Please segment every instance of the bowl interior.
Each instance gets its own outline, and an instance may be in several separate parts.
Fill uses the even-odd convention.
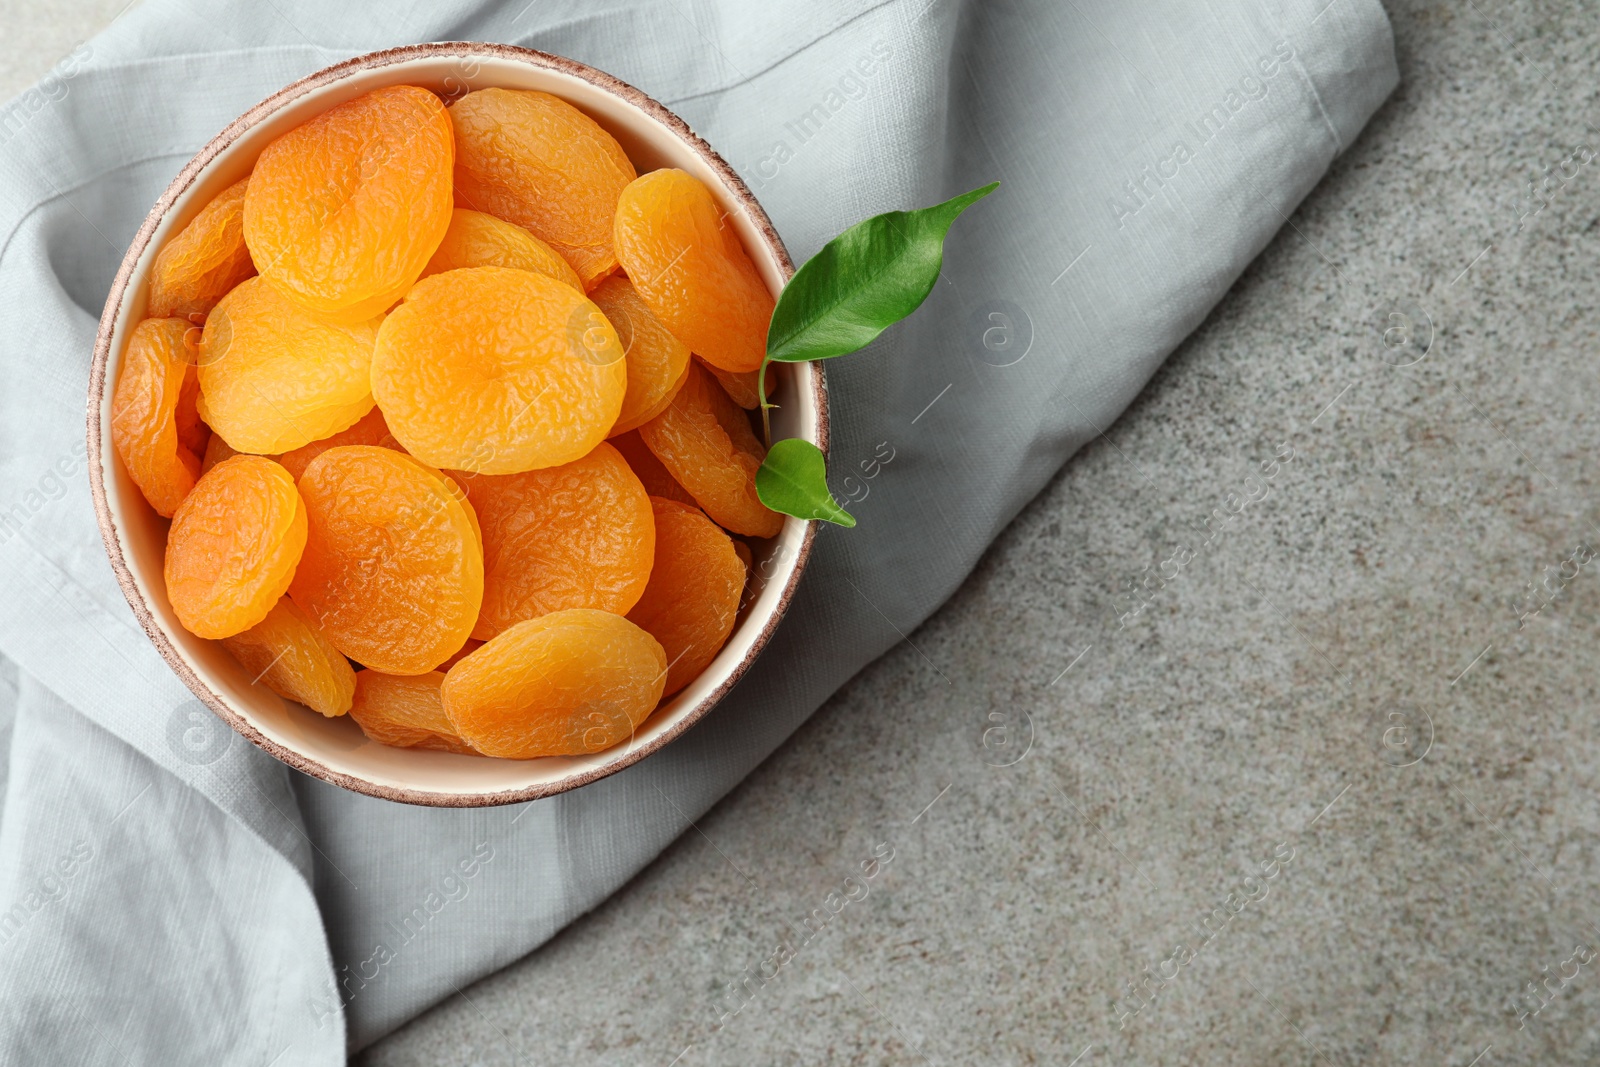
[[[254,683],[219,643],[194,637],[178,623],[166,598],[162,570],[167,521],[153,513],[123,468],[105,431],[97,455],[111,555],[136,613],[163,655],[197,695],[242,733],[297,768],[354,790],[408,802],[454,806],[516,802],[569,789],[622,769],[679,734],[721,698],[760,649],[783,611],[809,548],[810,524],[789,518],[777,538],[752,543],[754,564],[745,604],[730,640],[702,675],[646,720],[628,743],[584,757],[513,761],[389,747],[369,741],[348,716],[329,720]],[[434,45],[358,59],[291,87],[225,131],[197,171],[186,171],[169,191],[170,204],[144,242],[130,251],[132,271],[105,319],[110,331],[102,392],[90,414],[102,430],[110,426],[110,402],[127,338],[146,310],[148,269],[161,245],[222,189],[247,175],[261,149],[277,136],[330,107],[384,85],[419,84],[451,99],[471,89],[493,86],[547,91],[582,109],[616,136],[641,172],[671,165],[695,175],[717,195],[767,286],[777,294],[791,269],[782,246],[762,214],[716,156],[665,111],[620,83],[568,61],[500,46]],[[783,364],[776,368],[775,437],[799,436],[824,446],[825,411],[819,371],[809,364]]]

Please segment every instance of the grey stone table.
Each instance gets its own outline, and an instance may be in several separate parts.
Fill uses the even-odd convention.
[[[1600,1059],[1600,824],[1597,678],[1600,598],[1596,310],[1600,303],[1599,18],[1560,0],[1391,0],[1404,84],[1276,240],[1105,438],[1083,451],[1003,535],[956,597],[903,645],[852,681],[754,775],[623,891],[540,951],[463,992],[360,1056],[366,1066],[570,1063],[630,1065],[791,1064],[1591,1064]],[[4,94],[20,88],[122,5],[2,0]],[[771,978],[773,951],[812,915],[817,932]]]

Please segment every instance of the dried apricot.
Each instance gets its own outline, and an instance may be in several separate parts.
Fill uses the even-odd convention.
[[[196,455],[203,457],[213,435],[198,413],[199,387],[198,369],[193,361],[198,359],[198,343],[200,331],[191,327],[186,333],[184,356],[190,361],[186,367],[174,416],[178,439],[181,445]]]
[[[564,255],[588,289],[616,268],[612,222],[622,190],[636,177],[636,169],[616,140],[593,119],[559,98],[539,91],[490,88],[468,93],[448,108],[456,137],[455,195],[458,205],[489,213],[526,229]]]
[[[729,372],[701,359],[700,367],[714,377],[733,401],[745,410],[756,410],[759,406],[758,371],[738,372]],[[768,398],[772,395],[773,372],[769,369],[766,385]]]
[[[373,445],[401,451],[401,447],[390,432],[380,410],[375,407],[353,425],[329,436],[275,457],[297,480],[314,458],[331,448],[346,445]]]
[[[484,532],[484,598],[473,636],[486,641],[520,621],[567,608],[592,608],[624,615],[639,599],[649,577],[655,542],[649,497],[619,452],[603,442],[582,459],[557,467],[509,475],[464,476],[462,480]]]
[[[605,438],[623,402],[627,375],[621,343],[597,307],[576,290],[542,275],[497,266],[453,270],[420,281],[382,324],[372,362],[371,388],[394,436],[413,455],[429,465],[486,474],[508,474],[568,463],[585,455]]]
[[[201,478],[174,513],[165,552],[164,576],[169,602],[182,625],[200,638],[220,639],[240,633],[262,622],[289,586],[308,540],[307,510],[291,476],[279,464],[259,456],[239,455],[225,460]]]
[[[437,670],[446,671],[457,662],[483,645],[484,641],[474,638],[468,638],[458,650],[440,664]]]
[[[699,510],[663,498],[651,498],[656,528],[654,565],[645,592],[627,617],[659,641],[669,661],[663,697],[673,695],[697,677],[715,657],[732,633],[747,572],[731,538]]]
[[[635,427],[649,421],[664,412],[688,378],[688,367],[686,367],[665,395],[656,403],[636,417],[637,422]]]
[[[466,267],[495,266],[525,270],[545,275],[582,291],[582,282],[572,267],[558,252],[520,226],[502,220],[486,213],[457,207],[452,214],[452,220],[443,240],[424,269],[422,277]]]
[[[627,370],[627,390],[617,419],[611,430],[612,436],[634,429],[663,410],[685,379],[690,353],[688,348],[660,323],[626,278],[614,275],[600,283],[589,295],[615,330],[624,350]]]
[[[482,528],[474,509],[461,482],[457,481],[455,476],[435,469],[412,459],[425,471],[437,478],[448,494],[452,496],[463,508],[473,532],[481,557],[483,553],[484,543]]]
[[[414,284],[447,230],[453,202],[451,177],[455,154],[451,124],[442,102],[431,92],[412,86],[393,86],[375,90],[328,110],[276,139],[261,152],[245,193],[243,233],[256,266],[271,285],[301,307],[347,322],[362,322],[382,313]]]
[[[352,426],[373,407],[370,380],[372,353],[381,320],[339,325],[316,316],[286,298],[259,277],[242,282],[221,301],[208,317],[201,341],[199,361],[200,415],[236,451],[265,455],[287,452]]]
[[[766,453],[751,429],[746,414],[699,367],[691,366],[688,380],[664,413],[639,428],[640,437],[672,476],[718,524],[736,533],[760,537],[775,536],[782,527],[783,516],[764,507],[756,492],[754,479]]]
[[[219,463],[239,453],[232,449],[220,435],[212,433],[207,442],[200,469],[202,476],[207,473]]]
[[[636,430],[612,438],[607,442],[621,453],[650,496],[662,497],[694,507],[699,506],[694,499],[673,477],[644,443]]]
[[[244,206],[248,177],[227,188],[210,201],[183,228],[163,245],[151,268],[148,314],[152,317],[185,317],[207,314],[224,295],[257,272],[243,237]]]
[[[184,339],[190,324],[180,318],[144,319],[135,328],[127,345],[112,401],[111,438],[125,468],[152,508],[164,517],[171,517],[200,477],[201,459],[192,448],[194,438],[184,441],[179,425],[186,380],[193,377],[192,355]],[[191,417],[193,410],[192,393],[189,400]]]
[[[223,639],[222,643],[249,675],[282,697],[299,702],[329,718],[350,712],[357,681],[349,662],[286,596],[276,603],[262,621],[244,632]]]
[[[464,644],[476,620],[483,595],[482,549],[459,487],[451,493],[445,477],[401,453],[376,446],[348,445],[329,449],[311,461],[298,483],[309,520],[305,551],[289,591],[295,602],[341,652],[374,670],[413,676],[433,669]]]
[[[698,356],[725,370],[742,373],[757,370],[764,356],[774,300],[709,189],[683,170],[663,169],[639,177],[625,188],[617,205],[614,227],[616,254],[638,293],[666,326]]]
[[[518,623],[457,663],[447,674],[441,693],[446,712],[459,737],[486,755],[517,759],[594,753],[627,740],[655,707],[665,684],[668,660],[658,641],[626,618],[606,612],[582,608],[560,611]]]
[[[368,738],[384,745],[471,754],[477,753],[457,736],[444,710],[439,692],[446,676],[438,670],[412,676],[391,675],[368,669],[355,675],[355,694],[350,713]]]

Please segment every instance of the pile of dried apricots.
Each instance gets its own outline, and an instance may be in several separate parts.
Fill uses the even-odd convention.
[[[446,103],[426,88],[379,88],[313,118],[267,145],[248,177],[219,194],[161,248],[151,268],[147,313],[129,339],[112,402],[112,439],[130,477],[169,526],[163,574],[172,611],[192,634],[221,641],[251,677],[327,717],[349,714],[375,742],[515,759],[593,753],[628,739],[657,705],[698,676],[730,636],[746,582],[751,550],[735,537],[774,537],[783,520],[758,500],[753,479],[765,453],[749,422],[773,300],[708,188],[681,169],[639,174],[619,143],[588,115],[544,92],[486,88]]]

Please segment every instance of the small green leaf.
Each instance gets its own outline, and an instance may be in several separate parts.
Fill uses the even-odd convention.
[[[762,503],[772,510],[806,520],[820,519],[846,527],[854,527],[857,521],[834,500],[827,485],[825,456],[814,444],[798,438],[790,438],[775,442],[756,474],[757,493]]]
[[[852,227],[828,243],[798,270],[779,296],[768,332],[767,359],[797,362],[834,357],[857,351],[875,339],[883,330],[914,312],[935,286],[942,266],[943,242],[953,222],[968,206],[992,192],[1000,184],[996,182],[925,209],[877,215]]]

